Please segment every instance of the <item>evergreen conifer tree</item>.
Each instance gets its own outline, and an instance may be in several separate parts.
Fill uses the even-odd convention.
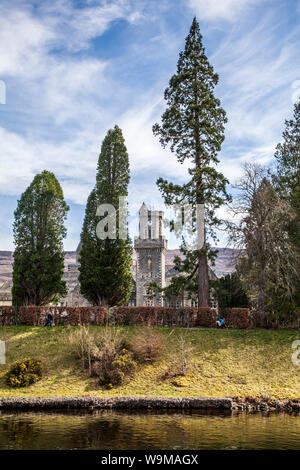
[[[293,210],[295,215],[290,223],[289,230],[290,239],[295,246],[300,256],[300,100],[294,104],[293,118],[285,121],[285,128],[283,134],[283,141],[277,145],[275,155],[277,163],[277,169],[276,173],[273,177],[275,186],[281,197],[289,202]],[[298,270],[299,275],[295,277],[295,296],[294,300],[296,304],[300,305],[300,264]]]
[[[120,237],[122,230],[119,209],[119,197],[126,197],[128,193],[129,176],[129,159],[121,129],[117,126],[109,130],[103,141],[97,169],[96,184],[88,198],[81,237],[80,268],[79,280],[82,295],[94,305],[105,305],[109,306],[127,304],[132,290],[131,259],[132,251],[131,242],[127,234],[127,227],[125,237]],[[115,233],[116,237],[112,239],[107,237],[99,238],[97,234],[97,226],[104,216],[97,216],[97,208],[104,204],[110,204],[115,208],[118,215],[118,221]]]
[[[213,281],[213,285],[216,295],[218,302],[218,306],[221,312],[228,308],[245,308],[249,307],[249,300],[245,291],[241,280],[239,276],[236,272],[231,273],[217,280]]]
[[[208,259],[216,254],[209,248],[208,235],[216,238],[214,229],[221,222],[216,216],[215,210],[230,198],[226,191],[227,179],[215,168],[219,162],[217,155],[224,139],[224,126],[227,121],[225,112],[220,105],[220,101],[214,96],[214,88],[218,82],[218,76],[208,62],[203,45],[198,22],[195,17],[186,40],[184,52],[180,52],[176,73],[172,77],[164,95],[167,105],[166,109],[162,116],[162,125],[154,124],[153,129],[154,135],[158,136],[163,147],[169,145],[180,163],[189,160],[189,181],[182,185],[177,185],[160,178],[157,183],[167,205],[178,204],[192,204],[195,215],[197,205],[205,205],[205,241],[202,249],[189,251],[183,241],[181,249],[186,258],[183,262],[179,257],[175,260],[177,272],[184,273],[174,281],[180,289],[196,289],[198,296],[198,306],[209,306],[209,288]],[[192,230],[196,231],[196,223],[193,219]]]
[[[68,207],[64,200],[62,188],[52,172],[44,171],[34,177],[33,181],[21,196],[14,214],[15,218],[13,227],[14,231],[14,240],[15,246],[13,268],[13,285],[12,292],[13,304],[18,306],[25,305],[45,305],[57,300],[58,296],[66,295],[66,285],[63,279],[64,263],[63,239],[66,235],[66,230],[64,224]]]
[[[293,118],[285,121],[285,129],[283,133],[283,141],[277,145],[275,155],[277,163],[277,173],[275,177],[277,184],[280,189],[282,196],[288,198],[292,198],[295,191],[296,191],[299,184],[300,158],[300,100],[294,106]]]

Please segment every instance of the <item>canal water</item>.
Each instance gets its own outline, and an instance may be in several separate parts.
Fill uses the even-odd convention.
[[[0,412],[0,450],[9,449],[84,449],[115,450],[150,450],[161,449],[165,450],[192,449],[300,449],[300,415],[293,415],[281,413],[263,414],[259,413],[251,414],[241,413],[237,414],[198,412],[131,412],[109,411],[105,410],[93,412]]]

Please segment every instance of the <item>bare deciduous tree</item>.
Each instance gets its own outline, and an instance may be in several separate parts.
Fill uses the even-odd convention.
[[[258,164],[246,164],[244,168],[244,174],[236,186],[239,194],[232,209],[235,216],[239,221],[235,223],[229,223],[231,239],[240,250],[237,268],[243,279],[253,305],[262,319],[279,307],[279,299],[285,307],[292,305],[294,292],[294,277],[300,275],[297,271],[297,253],[289,237],[288,227],[295,214],[288,202],[280,198],[268,178],[267,171]]]

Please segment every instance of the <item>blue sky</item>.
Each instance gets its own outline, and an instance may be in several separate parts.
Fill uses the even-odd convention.
[[[0,79],[6,83],[6,104],[0,104],[0,250],[13,249],[12,236],[13,213],[18,199],[36,173],[46,169],[53,171],[61,183],[70,208],[67,225],[68,235],[65,245],[66,250],[75,249],[79,240],[86,199],[95,182],[95,171],[102,140],[108,129],[117,124],[122,128],[130,157],[131,179],[129,199],[131,216],[130,230],[133,236],[137,226],[136,212],[143,201],[160,210],[164,205],[154,183],[159,176],[178,182],[185,181],[186,171],[169,151],[161,148],[151,129],[164,110],[163,92],[176,68],[177,60],[194,15],[198,18],[207,54],[220,78],[216,93],[228,115],[225,140],[220,156],[220,168],[232,183],[240,176],[242,163],[253,161],[269,165],[272,161],[275,146],[280,140],[285,118],[291,116],[294,102],[300,95],[300,34],[299,30],[300,0],[121,0],[117,1],[2,0],[0,6]],[[171,248],[177,244],[173,239]]]

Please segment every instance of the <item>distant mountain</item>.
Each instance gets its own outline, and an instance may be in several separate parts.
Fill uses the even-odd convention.
[[[0,251],[0,284],[1,284],[6,281],[10,281],[12,277],[12,271],[13,253],[9,251]]]
[[[232,273],[235,269],[236,261],[239,250],[230,248],[216,248],[218,249],[218,253],[215,262],[215,266],[212,266],[213,271],[214,271],[218,278]]]
[[[233,272],[235,267],[235,258],[238,252],[237,250],[229,248],[218,248],[218,255],[216,259],[215,266],[211,268],[219,278],[225,275]],[[1,284],[12,279],[12,272],[13,252],[9,251],[0,251],[0,284]],[[174,249],[172,250],[168,250],[166,256],[166,264],[170,269],[174,263],[174,256],[181,256],[180,249]],[[68,265],[75,264],[76,262],[76,251],[69,251],[65,253],[65,271],[69,270],[68,269]],[[135,255],[133,258],[135,259]]]
[[[238,250],[230,248],[215,248],[219,251],[215,261],[215,266],[211,266],[213,270],[217,277],[221,277],[230,274],[234,271],[236,262],[236,258],[238,253]],[[174,257],[177,256],[183,257],[179,249],[174,249],[172,250],[168,250],[166,256],[166,265],[172,266],[174,263]]]

